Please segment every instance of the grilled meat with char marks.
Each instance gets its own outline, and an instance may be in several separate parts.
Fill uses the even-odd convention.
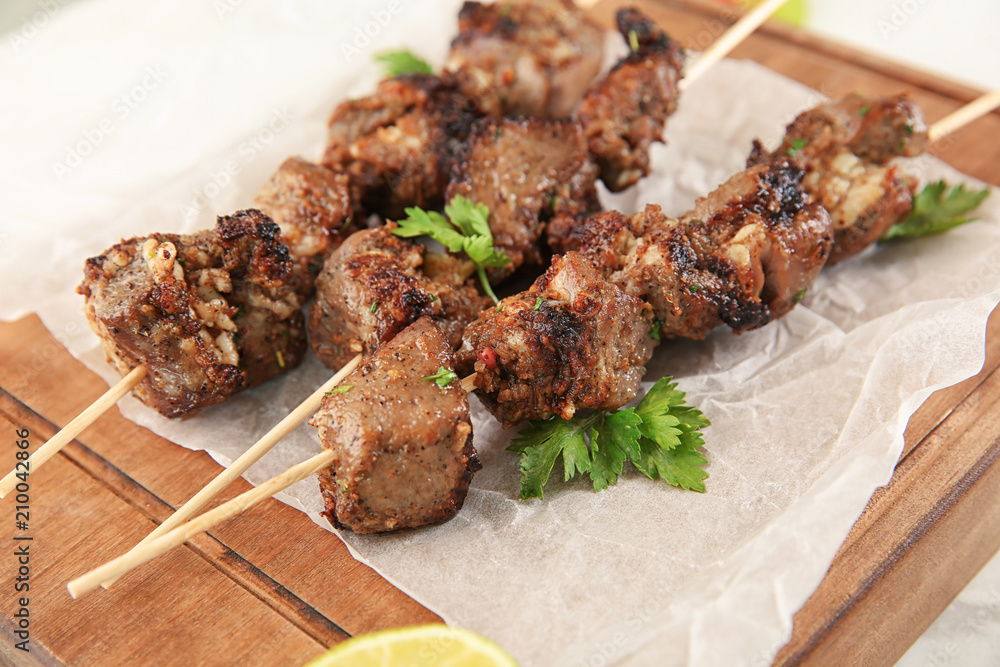
[[[800,300],[824,264],[831,250],[833,234],[828,214],[821,206],[809,202],[801,187],[803,171],[789,159],[741,171],[696,204],[694,209],[679,219],[670,219],[654,204],[630,218],[615,212],[602,214],[589,221],[580,250],[616,285],[629,294],[649,301],[661,323],[661,336],[700,339],[717,326],[725,323],[738,332],[757,328],[787,313]]]
[[[397,225],[390,223],[383,227],[357,232],[346,240],[328,259],[317,281],[317,295],[311,307],[309,321],[310,341],[319,359],[330,368],[339,368],[360,352],[368,354],[422,316],[429,316],[441,327],[453,348],[459,347],[465,326],[492,303],[488,297],[481,296],[468,278],[472,267],[456,266],[457,260],[436,256],[425,264],[427,253],[422,245],[398,237],[391,233]]]
[[[377,533],[444,522],[453,517],[462,507],[473,474],[481,467],[472,442],[472,427],[467,396],[457,379],[444,387],[424,379],[443,368],[454,371],[452,345],[426,316],[411,325],[369,357],[339,385],[350,389],[342,393],[327,395],[309,423],[317,428],[324,448],[337,453],[332,465],[318,474],[326,508],[324,514],[334,526],[360,533]]]
[[[833,263],[859,252],[873,243],[911,210],[916,178],[908,178],[899,168],[889,163],[896,157],[912,157],[925,152],[928,141],[926,126],[919,108],[904,95],[884,98],[851,95],[826,103],[802,113],[787,128],[783,143],[771,154],[756,140],[748,164],[752,165],[793,155],[804,164],[807,173],[802,183],[813,198],[830,212],[835,231],[835,245],[829,261]]]
[[[586,94],[575,116],[584,128],[590,152],[599,167],[601,180],[613,192],[624,190],[649,173],[649,149],[653,142],[662,142],[667,117],[676,110],[684,60],[683,49],[637,9],[629,8],[618,11],[617,18],[619,30],[630,46],[630,53],[618,63],[606,77]]]
[[[286,247],[278,241],[279,228],[260,211],[250,210],[219,218],[215,229],[188,235],[162,234],[123,241],[99,256],[87,260],[84,280],[77,290],[86,298],[85,310],[91,327],[102,341],[108,360],[124,375],[141,364],[149,373],[134,391],[138,398],[167,417],[177,417],[223,401],[242,389],[251,387],[298,364],[306,349],[305,330],[298,296],[287,284],[293,267]]]
[[[254,199],[254,206],[269,216],[281,228],[281,239],[288,247],[293,263],[293,273],[291,283],[304,301],[313,293],[315,279],[325,259],[355,228],[351,223],[351,203],[347,176],[297,157],[286,159]]]
[[[508,119],[484,118],[477,122],[456,160],[446,199],[460,194],[473,201],[486,204],[490,210],[489,222],[496,248],[504,252],[511,261],[505,266],[487,269],[490,280],[499,280],[511,274],[523,265],[539,265],[543,260],[539,240],[547,223],[572,228],[589,214],[600,210],[595,187],[596,170],[587,153],[586,144],[578,125],[568,120],[548,120],[536,118]]]
[[[486,309],[466,330],[460,357],[475,358],[476,384],[484,404],[506,429],[524,419],[546,419],[556,414],[569,420],[579,408],[617,409],[636,396],[644,368],[656,343],[651,336],[652,311],[641,299],[628,295],[607,281],[578,252],[554,257],[551,267],[525,292],[502,300],[497,308]]]
[[[464,3],[459,14],[459,34],[453,41],[447,67],[459,80],[463,93],[479,101],[485,113],[498,117],[520,115],[558,118],[570,115],[600,70],[603,46],[603,32],[588,20],[572,0],[537,0],[530,2]]]
[[[325,165],[347,174],[356,220],[373,213],[392,219],[402,216],[406,207],[440,208],[455,150],[465,138],[473,121],[482,115],[475,101],[462,93],[454,79],[447,75],[408,74],[382,81],[373,95],[342,103],[334,112],[329,122],[328,146],[323,161]]]

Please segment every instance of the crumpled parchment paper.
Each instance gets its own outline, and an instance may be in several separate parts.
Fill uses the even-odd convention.
[[[484,463],[459,517],[442,526],[377,537],[341,535],[355,555],[450,622],[484,633],[529,665],[764,665],[790,636],[792,615],[818,585],[841,542],[875,489],[890,480],[908,418],[930,393],[975,374],[983,364],[985,320],[1000,299],[1000,197],[993,195],[980,210],[981,221],[935,238],[881,247],[824,271],[800,306],[779,322],[740,337],[720,329],[701,342],[664,342],[649,367],[649,381],[671,373],[714,424],[707,430],[708,490],[704,495],[676,489],[629,471],[615,487],[596,495],[585,481],[549,484],[544,502],[519,502],[517,456],[504,451],[510,439],[473,398],[476,446]],[[4,100],[4,139],[0,144],[0,264],[4,285],[0,315],[8,320],[34,309],[71,352],[110,382],[117,379],[84,321],[81,298],[74,293],[84,260],[126,236],[209,227],[218,215],[245,206],[286,155],[320,156],[327,115],[339,100],[371,90],[379,75],[372,54],[405,45],[439,65],[454,31],[457,2],[301,2],[278,7],[236,2],[94,0],[56,9],[31,38],[0,52],[0,95]],[[677,215],[741,167],[754,136],[773,147],[794,114],[823,100],[818,94],[752,63],[725,61],[686,92],[667,130],[668,145],[654,149],[655,172],[627,194],[604,197],[605,205],[632,212],[650,201]],[[207,449],[222,464],[235,458],[329,375],[313,358],[301,368],[188,420],[169,421],[129,397],[119,404],[125,416],[186,447]],[[252,469],[246,477],[257,484],[318,451],[313,429],[303,425]],[[315,479],[297,484],[281,496],[327,528]],[[945,177],[952,182],[973,181],[930,157],[907,165],[924,180]]]

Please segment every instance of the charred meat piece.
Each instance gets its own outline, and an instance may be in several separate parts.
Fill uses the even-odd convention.
[[[669,218],[654,204],[630,218],[617,213],[605,213],[589,221],[581,251],[627,294],[647,300],[654,308],[662,336],[700,339],[717,326],[725,323],[738,332],[757,328],[787,313],[802,298],[831,253],[833,233],[828,214],[820,205],[810,203],[801,186],[803,171],[788,159],[742,171],[697,203],[694,209],[677,220]]]
[[[606,77],[587,93],[576,115],[584,130],[590,152],[600,169],[600,177],[611,191],[618,192],[634,184],[649,172],[649,148],[653,142],[661,142],[667,118],[676,110],[684,60],[683,50],[637,9],[621,9],[617,15],[618,28],[630,46],[630,54],[619,62]]]
[[[392,219],[402,216],[406,207],[440,208],[449,177],[452,155],[467,135],[472,122],[481,115],[476,102],[459,91],[457,84],[451,77],[411,74],[381,81],[375,93],[361,99],[344,102],[334,112],[329,122],[328,144],[323,163],[348,175],[355,217],[359,219],[373,213]]]
[[[603,46],[603,32],[588,20],[572,0],[521,1],[487,3],[465,2],[459,13],[459,33],[453,42],[447,66],[460,81],[463,92],[470,97],[479,100],[484,112],[494,116],[521,115],[558,118],[570,115],[600,70]]]
[[[286,283],[293,271],[287,248],[278,241],[279,228],[259,211],[249,210],[219,218],[216,229],[183,236],[166,234],[123,241],[99,256],[86,260],[84,281],[77,290],[86,298],[85,310],[91,327],[101,339],[108,359],[123,375],[142,364],[149,373],[134,391],[141,401],[168,417],[176,417],[224,401],[240,390],[251,387],[298,364],[306,349],[305,330],[298,297]]]
[[[327,517],[333,526],[360,533],[378,533],[445,522],[454,516],[462,506],[473,474],[481,467],[472,442],[472,428],[468,400],[457,379],[444,387],[425,379],[443,368],[454,371],[453,349],[444,334],[427,318],[419,319],[369,357],[339,385],[345,392],[325,396],[320,409],[309,422],[318,429],[323,447],[337,453],[332,465],[318,474]]]
[[[884,234],[893,223],[906,216],[911,208],[916,179],[909,178],[889,162],[896,157],[913,157],[925,151],[928,142],[926,126],[919,108],[903,95],[885,98],[850,95],[801,113],[787,128],[783,143],[770,154],[756,141],[747,164],[757,164],[792,154],[804,164],[807,173],[803,183],[808,192],[829,211],[835,228],[835,245],[829,261],[833,263],[863,250]]]
[[[293,262],[292,283],[303,300],[311,296],[315,279],[327,255],[334,249],[355,229],[351,224],[351,205],[347,176],[297,157],[286,159],[253,201],[254,206],[269,216],[281,228],[281,241],[287,245]]]
[[[499,280],[513,273],[523,265],[539,265],[543,260],[539,240],[547,224],[570,228],[600,209],[595,187],[596,170],[587,153],[586,145],[578,125],[568,120],[548,120],[535,118],[507,119],[484,118],[477,122],[457,159],[446,197],[448,201],[460,194],[475,202],[486,204],[490,210],[489,222],[496,248],[504,252],[511,261],[508,265],[487,270],[491,280]]]
[[[453,348],[459,347],[465,326],[492,303],[488,297],[481,296],[468,278],[472,268],[454,265],[454,261],[437,255],[425,265],[425,247],[392,235],[395,224],[391,223],[383,227],[357,232],[346,240],[328,259],[317,281],[317,295],[310,309],[309,326],[311,344],[319,359],[330,368],[339,368],[361,351],[369,354],[419,318],[427,315],[440,327]]]
[[[497,308],[486,309],[466,330],[461,356],[475,357],[476,386],[485,405],[506,428],[524,419],[545,419],[555,415],[570,419],[579,408],[615,409],[629,402],[637,394],[644,367],[656,343],[651,336],[653,321],[651,309],[640,299],[626,294],[605,280],[578,252],[554,257],[551,267],[525,292],[502,300]]]

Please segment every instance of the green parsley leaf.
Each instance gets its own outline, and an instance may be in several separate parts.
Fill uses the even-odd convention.
[[[343,394],[353,389],[353,385],[340,385],[329,391],[325,392],[325,396],[331,396],[336,395]]]
[[[865,105],[860,108],[858,112],[859,116],[863,117],[867,114],[870,109],[870,105]]]
[[[793,298],[793,301],[796,305],[803,301],[806,296],[808,292],[808,288],[802,288],[797,291]]]
[[[543,305],[543,301],[542,297],[538,296],[536,300],[532,309],[533,312],[536,312],[540,310],[542,303]]]
[[[651,441],[645,438],[640,441],[642,456],[632,462],[651,480],[661,479],[671,485],[699,492],[705,492],[705,485],[703,481],[709,475],[702,468],[707,462],[704,456],[695,449],[683,445],[666,452]]]
[[[807,141],[801,138],[797,138],[791,140],[791,145],[786,151],[786,155],[793,156],[801,152],[803,148],[807,145]]]
[[[428,212],[416,207],[405,208],[408,217],[398,222],[397,228],[393,230],[393,234],[406,238],[422,236],[428,236],[441,243],[452,253],[461,252],[464,246],[464,236],[454,228],[443,215],[435,211]]]
[[[498,304],[498,300],[490,286],[484,268],[504,266],[510,262],[509,258],[494,247],[492,234],[489,225],[489,209],[485,204],[475,203],[457,194],[445,207],[445,216],[433,211],[428,212],[416,207],[406,208],[407,218],[400,221],[392,233],[401,237],[429,236],[443,244],[452,253],[465,252],[473,262],[485,292]]]
[[[990,192],[988,187],[980,190],[966,189],[963,183],[949,190],[948,185],[943,179],[926,185],[921,192],[914,197],[912,210],[904,220],[895,224],[879,239],[879,243],[899,239],[920,237],[944,232],[976,219],[964,215],[978,207]]]
[[[458,379],[457,373],[441,366],[436,373],[422,378],[423,381],[431,381],[436,383],[441,388],[445,388]]]
[[[603,417],[603,423],[598,427],[592,427],[590,433],[592,463],[590,475],[595,491],[600,491],[616,483],[623,470],[623,465],[626,460],[639,458],[640,454],[639,440],[641,435],[639,427],[642,420],[633,409],[626,409],[608,414]]]
[[[428,63],[411,52],[407,50],[399,50],[380,53],[374,56],[374,60],[383,65],[387,76],[394,77],[411,73],[433,74],[433,69]]]
[[[662,324],[661,320],[655,319],[650,334],[654,340],[661,340],[661,332]]]
[[[564,480],[568,480],[578,472],[582,474],[590,471],[590,458],[584,435],[586,428],[582,428],[576,420],[564,420],[557,418],[545,421],[531,421],[529,427],[522,430],[517,438],[512,441],[509,451],[522,453],[520,467],[522,474],[520,497],[525,500],[535,497],[543,499],[543,487],[546,483],[558,457],[562,454],[564,461]]]
[[[369,309],[370,314],[374,314],[378,308],[380,304],[379,305],[379,301],[373,301]]]
[[[617,483],[627,461],[631,461],[639,470],[652,479],[661,479],[681,488],[704,491],[707,474],[702,467],[708,462],[697,450],[705,444],[700,430],[711,424],[699,410],[684,404],[685,395],[668,376],[657,382],[637,407],[610,412],[598,412],[568,420],[558,418],[542,421],[533,421],[517,435],[508,449],[521,454],[520,467],[522,474],[520,495],[523,500],[543,497],[543,490],[560,456],[563,461],[564,481],[588,472],[596,492]]]
[[[638,52],[640,47],[637,34],[635,30],[630,30],[628,33],[628,39],[630,48],[634,52]]]

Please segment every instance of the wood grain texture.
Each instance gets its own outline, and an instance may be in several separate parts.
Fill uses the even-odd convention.
[[[130,547],[220,470],[207,455],[180,448],[122,418],[113,409],[32,477],[33,535],[41,549],[32,564],[32,655],[10,651],[9,625],[0,622],[0,664],[30,665],[225,664],[299,665],[344,636],[439,619],[351,556],[341,541],[297,511],[272,500],[123,578],[113,589],[72,602],[64,582]],[[980,375],[933,395],[909,421],[903,458],[891,484],[877,493],[848,537],[819,589],[796,615],[794,634],[776,662],[784,665],[891,664],[932,621],[997,548],[1000,534],[997,424],[1000,413],[1000,316],[990,319],[986,365]],[[73,359],[34,316],[0,325],[0,462],[13,463],[13,429],[28,426],[35,447],[107,389],[105,383]],[[768,25],[737,49],[735,57],[750,58],[833,97],[848,92],[890,93],[909,89],[932,122],[977,96],[977,91],[873,58],[781,26]],[[1000,115],[993,113],[933,148],[933,152],[966,173],[1000,185]],[[638,3],[685,45],[703,49],[736,17],[722,8],[693,0],[648,0]],[[618,2],[603,2],[592,13],[607,26]],[[4,513],[0,522],[0,539],[9,544],[14,528]],[[250,487],[241,479],[215,502],[223,502]],[[14,605],[10,587],[0,587],[0,606],[5,612]],[[0,559],[0,580],[9,581],[10,559]]]

